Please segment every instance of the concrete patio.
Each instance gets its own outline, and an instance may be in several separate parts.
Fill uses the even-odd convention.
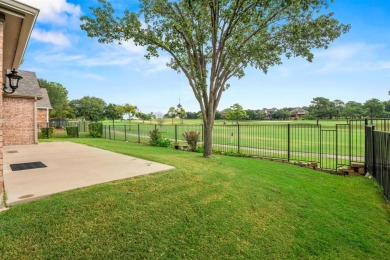
[[[15,204],[50,195],[55,193],[107,182],[174,169],[174,167],[158,163],[119,154],[83,145],[67,142],[52,142],[48,143],[41,143],[37,145],[4,146],[4,176],[5,190],[7,194],[7,205],[11,206]],[[42,168],[16,171],[12,171],[10,164],[37,162],[40,161],[48,167]]]

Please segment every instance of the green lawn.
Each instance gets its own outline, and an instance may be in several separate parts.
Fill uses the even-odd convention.
[[[218,156],[206,159],[199,154],[130,143],[93,139],[73,139],[73,141],[125,154],[169,164],[175,166],[177,170],[99,185],[59,194],[22,205],[15,206],[0,214],[0,259],[74,259],[172,259],[304,259],[310,258],[333,259],[387,259],[390,251],[390,209],[374,181],[363,177],[341,177],[281,163],[245,158]]]

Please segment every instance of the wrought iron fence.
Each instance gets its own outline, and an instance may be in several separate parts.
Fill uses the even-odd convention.
[[[353,162],[364,162],[364,149],[365,145],[364,140],[364,127],[371,123],[379,125],[388,129],[390,121],[385,119],[377,119],[373,120],[352,120],[346,124],[337,124],[334,129],[325,128],[318,124],[248,125],[215,125],[213,131],[213,151],[222,153],[233,154],[242,154],[250,156],[273,158],[291,161],[298,161],[315,163],[322,168],[336,170],[341,167],[348,166]],[[159,129],[163,137],[179,143],[186,143],[182,133],[186,131],[195,131],[201,133],[201,140],[203,140],[203,125],[178,125],[135,124],[131,125],[114,125],[104,126],[104,138],[116,140],[139,142],[149,142],[149,131]]]
[[[386,198],[390,201],[390,132],[376,131],[376,126],[366,126],[365,145],[365,163],[366,169],[376,180],[380,184],[383,189],[383,192]]]
[[[338,124],[333,128],[319,124],[287,124],[235,125],[215,125],[213,131],[213,151],[222,153],[243,154],[250,156],[273,158],[291,161],[298,161],[315,163],[322,168],[336,170],[341,167],[348,166],[353,162],[363,163],[365,159],[365,126],[372,125],[383,131],[390,129],[390,119],[367,119],[363,120],[349,120],[347,124]],[[174,125],[140,124],[133,124],[123,125],[105,125],[103,129],[103,138],[107,139],[145,143],[149,141],[149,131],[156,129],[160,130],[162,136],[185,146],[186,141],[183,135],[184,131],[192,131],[199,132],[203,142],[203,125]],[[83,137],[87,135],[89,122],[85,121],[73,122],[54,122],[49,125],[54,128],[53,137],[66,137],[65,126],[77,126]],[[39,125],[39,133],[46,133],[44,129],[48,125]],[[44,134],[43,138],[48,138]]]

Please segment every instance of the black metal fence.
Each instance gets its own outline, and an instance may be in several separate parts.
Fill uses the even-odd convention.
[[[390,129],[390,119],[368,119],[364,120],[350,120],[345,124],[330,125],[322,124],[275,124],[243,125],[239,124],[229,125],[215,125],[213,131],[213,151],[230,154],[244,154],[249,156],[273,158],[283,160],[316,163],[320,168],[336,170],[341,167],[348,166],[353,162],[365,163],[365,127],[371,125],[377,130],[386,131]],[[149,131],[159,129],[163,137],[183,145],[187,144],[182,134],[186,131],[195,131],[200,133],[203,142],[203,125],[169,125],[147,124],[128,124],[126,125],[105,125],[103,129],[103,138],[115,140],[146,143],[150,140]],[[89,122],[85,121],[74,122],[52,121],[49,126],[54,129],[53,136],[58,137],[66,137],[66,126],[78,126],[81,136],[87,136]],[[41,138],[48,138],[42,135],[48,125],[39,125]]]
[[[316,163],[320,168],[336,170],[341,167],[348,166],[353,162],[358,162],[363,163],[365,160],[365,141],[364,136],[365,130],[365,126],[372,124],[377,127],[383,129],[390,129],[390,119],[375,119],[369,120],[365,120],[351,120],[345,124],[338,124],[331,127],[318,124],[283,124],[242,125],[238,124],[232,125],[215,125],[213,131],[213,150],[217,152],[229,154],[244,154],[249,156],[273,158],[291,161],[298,161]],[[184,144],[185,140],[182,133],[186,131],[194,131],[199,132],[203,142],[203,125],[174,125],[140,124],[134,124],[130,125],[108,125],[104,126],[104,130],[103,137],[107,139],[137,142],[149,142],[149,131],[159,129],[164,137],[176,142]]]
[[[390,171],[390,132],[378,131],[376,130],[377,126],[366,126],[365,141],[365,163],[366,169],[376,180],[383,188],[384,195],[390,202],[390,177],[389,179]]]

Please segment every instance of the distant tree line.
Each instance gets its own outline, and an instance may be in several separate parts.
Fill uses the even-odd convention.
[[[87,96],[69,101],[67,89],[59,83],[53,82],[49,82],[43,79],[39,79],[40,86],[47,89],[52,108],[50,115],[51,118],[65,118],[69,119],[80,118],[91,121],[98,121],[106,119],[111,120],[121,120],[125,117],[129,120],[136,118],[143,120],[143,122],[150,120],[157,119],[159,123],[163,123],[164,118],[170,118],[172,123],[174,118],[179,118],[182,124],[184,118],[191,119],[202,119],[202,114],[200,111],[196,112],[185,111],[184,107],[179,104],[178,106],[169,108],[166,114],[157,113],[144,113],[135,106],[127,103],[122,105],[118,104],[106,103],[103,99],[95,97]],[[338,119],[342,118],[351,119],[390,117],[390,100],[386,101],[381,101],[378,99],[372,98],[363,103],[352,101],[344,102],[337,99],[332,101],[323,97],[317,97],[312,100],[310,105],[301,107],[304,110],[309,112],[302,117],[305,119]],[[237,103],[221,111],[216,111],[215,116],[216,121],[223,119],[237,122],[240,120],[258,120],[271,119],[278,120],[289,119],[291,116],[291,111],[296,107],[286,107],[272,110],[272,113],[267,113],[267,110],[261,109],[245,109]]]

